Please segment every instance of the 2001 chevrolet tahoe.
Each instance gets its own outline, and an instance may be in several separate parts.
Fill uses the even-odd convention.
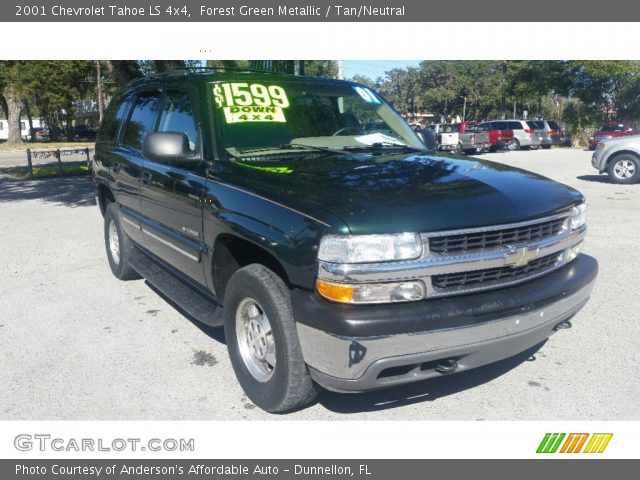
[[[251,400],[266,411],[279,412],[304,406],[314,399],[321,387],[340,392],[366,391],[462,371],[513,356],[547,339],[556,330],[570,325],[568,321],[588,301],[597,273],[597,261],[580,252],[586,232],[584,198],[579,192],[533,173],[477,159],[435,154],[427,150],[406,122],[375,91],[353,82],[265,73],[203,70],[171,72],[135,81],[111,100],[98,136],[92,171],[99,206],[104,216],[104,235],[109,264],[115,276],[123,280],[143,277],[187,315],[212,326],[224,326],[229,355],[239,382]]]

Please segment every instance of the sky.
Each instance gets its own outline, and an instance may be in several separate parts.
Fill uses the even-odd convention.
[[[349,79],[357,74],[366,76],[375,81],[379,77],[383,77],[385,72],[395,68],[418,67],[421,60],[410,60],[374,61],[368,60],[364,61],[356,60],[344,60],[345,78]]]

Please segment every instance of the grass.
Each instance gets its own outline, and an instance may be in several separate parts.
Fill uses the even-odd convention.
[[[28,148],[33,151],[44,150],[68,149],[79,148],[92,148],[95,146],[95,142],[27,142],[18,145],[14,144],[8,144],[5,142],[0,144],[0,152],[25,152]]]
[[[68,176],[85,175],[89,173],[89,169],[85,162],[69,162],[62,164],[62,176]],[[58,176],[57,164],[47,164],[45,165],[38,165],[33,167],[33,179],[42,179],[56,177]],[[21,179],[28,179],[28,168],[21,166],[19,167],[10,167],[0,169],[0,174],[6,174]]]

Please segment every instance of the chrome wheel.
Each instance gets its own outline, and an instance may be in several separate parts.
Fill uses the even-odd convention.
[[[109,224],[108,231],[109,247],[112,259],[115,264],[119,266],[120,260],[120,246],[118,233],[116,225],[114,220],[112,219]]]
[[[254,300],[250,298],[245,298],[239,303],[236,313],[236,332],[240,354],[247,369],[256,380],[263,383],[269,381],[273,375],[276,362],[276,352],[272,329],[268,317],[260,305]]]
[[[626,159],[622,159],[615,163],[613,170],[614,175],[618,178],[622,180],[629,180],[635,175],[636,171],[636,165],[630,160]]]

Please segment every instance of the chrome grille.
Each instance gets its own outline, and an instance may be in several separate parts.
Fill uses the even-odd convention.
[[[562,254],[556,253],[530,261],[526,266],[518,267],[513,267],[509,266],[472,271],[460,273],[455,273],[436,275],[432,277],[432,284],[434,288],[444,290],[461,288],[462,287],[478,287],[496,282],[505,283],[512,283],[532,277],[556,266]]]
[[[445,254],[478,250],[539,240],[557,235],[562,229],[566,218],[557,218],[550,220],[533,224],[510,228],[440,236],[429,237],[429,252],[437,254]]]

